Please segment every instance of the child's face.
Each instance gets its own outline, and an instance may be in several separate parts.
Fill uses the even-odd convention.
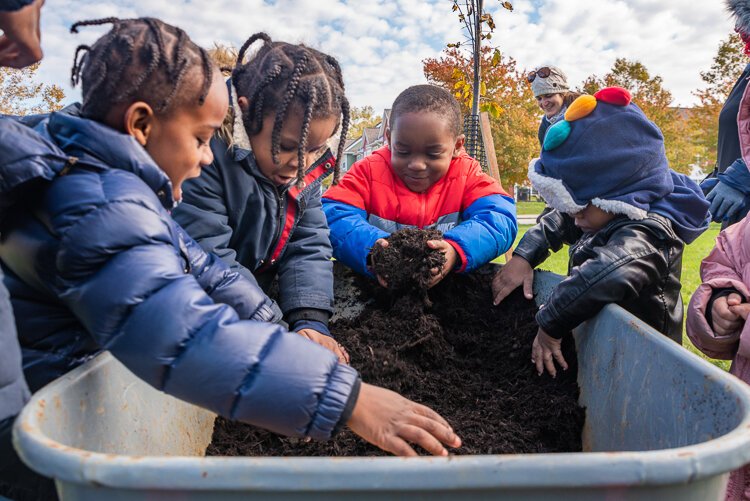
[[[277,186],[283,186],[295,181],[299,164],[298,157],[298,151],[302,133],[303,113],[295,109],[289,112],[284,120],[280,135],[279,143],[280,147],[278,157],[279,163],[274,163],[272,153],[272,134],[275,118],[274,113],[264,118],[261,131],[257,134],[250,137],[251,146],[258,166],[263,175],[273,182]],[[308,169],[327,146],[328,139],[332,137],[338,125],[338,117],[330,117],[311,119],[309,126],[305,156],[305,164]]]
[[[185,180],[199,176],[203,165],[208,165],[214,160],[209,144],[211,137],[221,126],[228,108],[228,91],[221,78],[215,78],[202,106],[195,104],[177,109],[165,117],[153,117],[153,122],[144,147],[160,168],[166,173],[173,185],[173,193],[175,200],[180,200],[182,195],[181,186]]]
[[[561,111],[563,104],[563,96],[559,92],[554,94],[546,94],[535,97],[539,106],[548,118],[554,116]]]
[[[456,137],[446,120],[435,112],[412,112],[401,114],[385,133],[391,150],[392,165],[395,172],[411,191],[422,193],[426,191],[448,172],[452,159],[458,156],[464,142],[464,135]]]
[[[589,203],[586,208],[579,212],[574,214],[573,215],[575,225],[585,232],[590,233],[596,232],[602,228],[613,219],[616,215],[607,212]]]

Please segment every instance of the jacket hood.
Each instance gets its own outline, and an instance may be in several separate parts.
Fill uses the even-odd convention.
[[[651,204],[651,211],[661,215],[671,220],[674,229],[678,236],[688,244],[692,242],[708,228],[711,219],[708,209],[710,204],[704,197],[700,188],[695,182],[685,175],[670,171],[674,187],[673,192]]]
[[[77,157],[78,161],[94,166],[117,169],[131,172],[145,182],[157,195],[166,209],[172,209],[175,205],[171,182],[146,151],[133,137],[119,132],[103,124],[76,115],[80,108],[64,112],[56,112],[51,114],[48,119],[39,123],[37,130],[47,135],[69,156]]]

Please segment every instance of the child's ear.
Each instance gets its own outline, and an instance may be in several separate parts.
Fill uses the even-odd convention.
[[[243,113],[247,112],[250,106],[250,103],[248,98],[244,96],[240,96],[238,99],[238,103]]]
[[[123,120],[124,132],[134,137],[138,143],[145,147],[148,142],[149,137],[153,129],[155,119],[155,115],[152,109],[146,102],[138,101],[131,104],[125,111]]]
[[[461,150],[463,149],[465,141],[465,136],[466,135],[462,134],[456,138],[456,141],[454,147],[453,158],[454,158],[458,157]]]
[[[387,127],[385,133],[386,140],[389,147],[391,147],[391,131],[390,127]]]

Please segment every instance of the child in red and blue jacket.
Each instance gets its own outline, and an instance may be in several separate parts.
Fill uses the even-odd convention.
[[[330,235],[334,257],[361,274],[372,275],[368,265],[368,255],[375,244],[387,245],[384,239],[393,232],[405,228],[437,229],[443,232],[445,240],[431,240],[428,245],[443,252],[447,258],[444,268],[436,271],[433,286],[451,271],[466,272],[473,270],[507,251],[514,241],[517,231],[514,202],[497,181],[482,172],[479,163],[465,153],[460,106],[448,90],[432,85],[419,85],[408,88],[397,97],[392,107],[390,127],[386,131],[387,145],[354,164],[338,184],[327,190],[323,198],[323,208],[331,231]]]

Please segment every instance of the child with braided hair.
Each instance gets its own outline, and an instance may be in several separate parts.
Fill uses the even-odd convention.
[[[431,409],[412,402],[391,391],[362,383],[356,371],[328,350],[276,325],[271,301],[259,287],[204,250],[171,218],[170,212],[182,195],[182,184],[214,160],[209,141],[222,124],[230,101],[221,75],[204,50],[195,45],[182,30],[152,18],[106,19],[76,23],[73,27],[111,23],[114,27],[94,44],[77,48],[72,81],[81,82],[83,99],[80,111],[56,112],[43,119],[34,129],[7,118],[0,119],[0,177],[19,163],[45,163],[58,174],[50,180],[42,180],[21,200],[4,209],[0,258],[16,316],[26,377],[33,392],[105,349],[139,377],[159,390],[226,416],[287,435],[329,439],[347,424],[354,432],[378,446],[395,454],[416,455],[408,442],[415,442],[433,454],[447,455],[444,445],[457,446],[461,443],[446,422]]]
[[[349,121],[349,108],[340,67],[335,58],[304,45],[273,41],[264,33],[255,33],[242,45],[229,83],[231,98],[230,110],[221,133],[210,140],[215,162],[204,168],[202,177],[186,183],[183,202],[173,213],[174,217],[206,251],[216,253],[232,268],[268,291],[274,279],[278,278],[278,299],[286,321],[292,330],[330,349],[345,363],[349,354],[329,335],[328,320],[332,313],[333,287],[332,252],[326,220],[321,208],[321,186],[323,179],[332,173],[336,184]],[[331,154],[327,142],[337,134],[339,139],[337,158]],[[246,52],[257,42],[261,42],[259,49],[245,62]]]

